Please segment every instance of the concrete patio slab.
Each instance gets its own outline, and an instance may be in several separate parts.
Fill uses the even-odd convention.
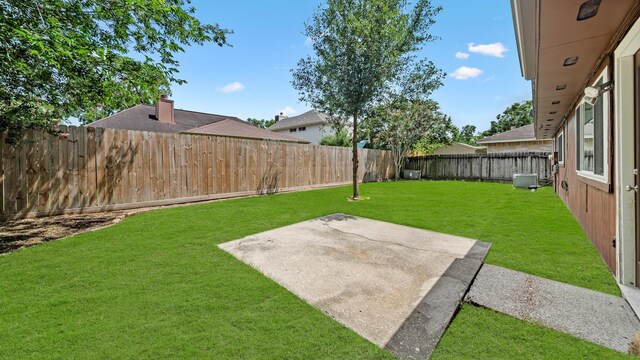
[[[526,321],[533,322],[621,352],[626,352],[632,336],[640,330],[640,322],[626,300],[622,298],[575,286],[546,279],[512,270],[485,264],[478,274],[466,298],[471,303],[498,311]]]
[[[340,214],[335,214],[249,236],[218,246],[257,269],[295,294],[379,346],[385,347],[401,358],[427,358],[432,352],[488,252],[489,244],[469,239],[373,220]]]

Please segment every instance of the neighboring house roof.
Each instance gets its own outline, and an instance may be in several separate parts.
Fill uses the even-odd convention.
[[[448,145],[439,148],[433,153],[437,155],[440,154],[472,154],[480,151],[486,149],[485,147],[478,147],[463,143],[455,142]]]
[[[244,138],[267,139],[304,143],[308,142],[259,128],[235,117],[177,109],[174,110],[174,118],[175,124],[159,122],[155,116],[155,106],[141,104],[89,124],[93,127],[171,133],[194,133]]]
[[[295,116],[286,118],[276,122],[276,123],[267,129],[272,130],[270,131],[282,130],[317,124],[323,124],[330,117],[327,115],[319,112],[315,110],[311,110],[300,115]]]
[[[533,141],[537,140],[534,133],[534,124],[530,124],[524,126],[490,136],[484,138],[477,141],[480,144],[500,143],[505,142],[512,142]]]
[[[480,150],[484,148],[485,147],[480,147],[467,144],[465,143],[455,142],[450,145],[453,145],[460,146],[475,150]]]
[[[178,109],[174,110],[174,118],[175,124],[163,123],[157,120],[155,116],[155,106],[140,104],[100,120],[91,123],[90,126],[96,127],[145,131],[161,132],[168,133],[176,133],[199,127],[228,118],[229,116],[210,114]]]
[[[269,139],[286,141],[304,143],[310,143],[307,141],[303,140],[257,127],[238,119],[233,118],[229,118],[197,128],[185,131],[186,133],[203,134],[232,137],[259,139]]]

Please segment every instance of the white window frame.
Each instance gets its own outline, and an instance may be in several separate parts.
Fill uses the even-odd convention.
[[[558,133],[554,143],[555,151],[558,152],[558,164],[560,165],[564,165],[565,163],[566,151],[566,145],[565,147],[566,140],[564,136],[564,130],[563,130]],[[559,139],[562,139],[562,149],[559,149],[558,146]],[[562,157],[560,157],[560,154],[562,154]]]
[[[578,164],[582,165],[583,157],[582,153],[583,149],[583,143],[584,135],[582,130],[578,131],[579,122],[585,121],[583,111],[585,102],[581,101],[575,111],[574,119],[575,117],[576,150],[575,154],[576,158],[576,171],[579,176],[589,179],[604,183],[609,183],[609,157],[610,153],[609,146],[609,120],[610,104],[608,92],[603,93],[597,101],[602,101],[603,109],[603,117],[602,121],[603,131],[603,175],[596,174],[593,172],[579,169]],[[593,87],[599,82],[605,83],[609,81],[608,76],[608,66],[602,72],[602,73],[592,84]],[[578,112],[582,113],[578,122]],[[580,138],[576,137],[580,133]]]

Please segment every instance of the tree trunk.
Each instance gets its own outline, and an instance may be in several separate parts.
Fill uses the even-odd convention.
[[[358,165],[359,159],[358,159],[357,136],[357,111],[353,115],[353,126],[352,143],[353,157],[352,155],[353,171],[353,198],[354,200],[359,197],[358,182]]]
[[[394,180],[397,181],[400,179],[399,165],[400,163],[399,156],[400,158],[400,151],[394,146],[392,146],[392,152],[395,170],[395,173]]]
[[[401,175],[404,168],[405,162],[406,156],[405,158],[404,152],[402,152],[399,157],[398,163],[396,167],[396,181],[400,180]]]
[[[403,168],[403,157],[404,159],[403,152],[403,148],[398,145],[391,145],[392,150],[391,148],[394,163],[395,171],[395,181],[396,181],[400,180],[402,168]]]

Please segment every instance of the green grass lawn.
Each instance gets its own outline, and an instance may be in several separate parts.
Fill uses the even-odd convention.
[[[341,212],[483,240],[493,244],[486,262],[619,296],[613,278],[562,202],[547,188],[534,193],[515,189],[503,184],[460,182],[389,182],[362,185],[362,193],[369,201],[347,202],[349,187],[241,199],[146,212],[126,219],[116,226],[52,242],[0,257],[0,345],[0,358],[258,358],[262,359],[357,358],[367,359],[390,358],[389,354],[350,331],[243,263],[217,248],[217,244],[262,231],[336,212]],[[486,325],[474,335],[477,339],[490,338],[495,345],[488,354],[492,354],[501,346],[510,348],[519,340],[525,349],[531,342],[526,335],[541,337],[536,346],[546,346],[549,354],[565,354],[562,349],[583,346],[572,338],[545,329],[514,325],[513,318],[466,306],[454,322],[437,352],[438,356],[464,357],[482,349],[466,340],[475,326]],[[509,327],[521,329],[517,338],[503,332]],[[485,357],[481,351],[473,356]],[[566,354],[581,354],[571,350]]]
[[[634,359],[634,357],[611,350],[562,333],[551,330],[485,309],[465,304],[441,340],[432,357],[433,360],[448,359]]]

